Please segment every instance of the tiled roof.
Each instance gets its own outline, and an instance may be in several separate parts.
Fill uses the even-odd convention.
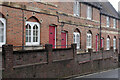
[[[105,15],[111,16],[112,17],[119,18],[118,13],[115,9],[111,4],[109,1],[104,2],[100,2],[97,0],[95,0],[99,2],[91,2],[83,0],[79,0],[81,1],[88,4],[98,8],[101,8],[101,13]]]
[[[119,18],[118,13],[115,9],[111,4],[110,2],[99,2],[99,4],[100,4],[102,8],[101,13],[107,15],[117,18]]]

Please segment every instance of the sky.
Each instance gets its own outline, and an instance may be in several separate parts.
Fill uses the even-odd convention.
[[[109,1],[118,12],[118,3],[120,0],[109,0]]]

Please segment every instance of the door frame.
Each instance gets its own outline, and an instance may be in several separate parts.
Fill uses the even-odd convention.
[[[55,28],[55,49],[56,47],[56,35],[57,37],[56,32],[56,26],[54,26]]]

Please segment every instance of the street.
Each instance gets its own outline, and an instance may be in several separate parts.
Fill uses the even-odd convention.
[[[120,74],[120,69],[115,69],[111,70],[100,72],[87,75],[76,77],[70,80],[119,80],[120,80],[120,75],[119,72]],[[118,78],[119,78],[119,79],[118,79]]]

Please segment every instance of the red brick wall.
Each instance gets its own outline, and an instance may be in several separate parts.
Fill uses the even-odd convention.
[[[118,20],[116,20],[117,22],[117,26],[116,27],[118,28],[114,29],[113,26],[113,18],[110,17],[110,27],[108,29],[106,26],[106,16],[102,15],[102,31],[108,31],[106,32],[102,32],[102,36],[104,39],[104,47],[106,50],[106,40],[109,35],[110,37],[110,46],[113,46],[113,40],[115,35],[117,40],[116,46],[118,50],[119,47],[118,42],[119,44],[118,35],[118,29],[119,25],[118,24]],[[111,33],[111,31],[112,31],[112,32]]]
[[[5,65],[4,69],[2,73],[3,73],[3,78],[62,78],[74,75],[78,75],[78,74],[82,75],[87,73],[91,73],[99,71],[104,71],[102,70],[107,69],[116,68],[118,64],[117,63],[116,59],[113,57],[118,54],[116,52],[113,56],[113,52],[114,53],[112,49],[109,51],[105,51],[93,52],[90,49],[88,53],[77,54],[76,45],[74,44],[72,44],[71,48],[63,49],[52,49],[52,45],[49,44],[45,46],[45,49],[41,50],[35,50],[17,51],[13,51],[13,46],[11,45],[4,45],[3,48],[3,56],[2,56],[4,60],[3,64],[5,64]],[[111,64],[108,64],[109,63]]]

